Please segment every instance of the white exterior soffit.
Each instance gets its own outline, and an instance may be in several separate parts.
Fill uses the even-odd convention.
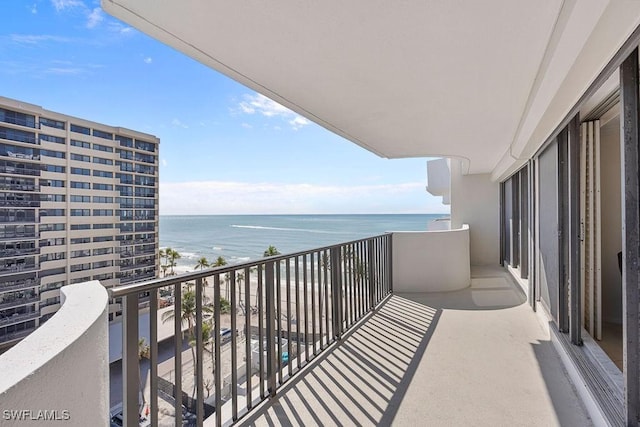
[[[493,0],[486,2],[417,1],[391,2],[365,0],[309,2],[286,0],[275,2],[254,1],[154,0],[101,0],[104,10],[116,17],[378,155],[389,158],[445,156],[469,159],[469,173],[493,173],[496,179],[535,152],[640,22],[640,2],[593,0]]]

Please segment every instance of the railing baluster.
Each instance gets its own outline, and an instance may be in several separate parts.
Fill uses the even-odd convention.
[[[325,278],[323,274],[324,269],[323,264],[323,256],[324,252],[318,252],[318,261],[317,265],[318,271],[318,310],[319,332],[319,347],[321,352],[324,348],[324,333],[323,322],[324,312],[323,314],[324,305],[323,301],[324,295],[324,284]]]
[[[174,397],[175,399],[174,405],[175,417],[175,421],[176,425],[182,425],[182,316],[182,289],[181,282],[176,282],[174,289],[174,365],[175,379],[174,377],[175,393]]]
[[[315,271],[315,254],[311,252],[310,257],[310,282],[311,304],[311,312],[312,334],[312,356],[315,356],[316,352],[316,302]]]
[[[297,368],[299,370],[301,366],[300,335],[300,291],[299,287],[300,283],[299,272],[299,257],[296,255],[294,264],[295,286],[295,294],[296,316],[296,346]]]
[[[388,256],[387,264],[388,286],[388,293],[393,293],[393,241],[392,234],[386,234],[387,244],[387,258]]]
[[[221,353],[220,318],[221,304],[220,274],[216,274],[214,277],[214,326],[213,330],[214,340],[214,350],[215,354],[214,367],[215,408],[216,425],[219,427],[222,425],[222,395],[221,397],[222,390]]]
[[[274,354],[276,344],[275,335],[275,313],[274,270],[274,262],[270,261],[265,264],[266,312],[266,337],[267,343],[266,347],[267,365],[267,376],[268,392],[271,397],[275,396],[276,388],[276,366]]]
[[[292,375],[292,365],[291,356],[292,352],[291,327],[292,324],[291,319],[292,312],[291,301],[291,291],[290,258],[286,258],[285,265],[286,272],[285,276],[286,286],[286,299],[287,311],[286,315],[287,321],[287,369],[289,380]]]
[[[277,359],[277,373],[278,381],[281,385],[283,380],[282,369],[283,371],[282,362],[282,335],[281,330],[282,320],[281,287],[282,287],[281,278],[281,269],[280,260],[275,262],[275,267],[276,284],[275,282],[276,290],[276,314],[275,312],[276,325]]]
[[[231,312],[231,383],[232,409],[232,417],[233,421],[236,421],[238,417],[238,406],[237,383],[237,306],[236,283],[236,269],[231,272],[229,283],[230,281]]]
[[[123,335],[122,371],[123,377],[123,418],[125,425],[132,426],[136,426],[139,422],[139,396],[140,390],[139,377],[139,354],[138,305],[138,293],[133,293],[122,298],[123,312]]]
[[[246,407],[249,411],[252,407],[252,383],[251,379],[252,371],[251,340],[251,319],[252,313],[250,287],[251,289],[251,272],[249,267],[246,267],[244,272],[245,278],[245,360],[246,392]]]
[[[150,411],[150,417],[151,427],[158,427],[158,350],[157,327],[158,303],[158,289],[150,290],[150,304],[149,317],[150,321],[149,346],[149,358],[150,368],[149,372],[150,378],[150,397],[149,401]]]
[[[203,331],[203,279],[199,277],[196,281],[196,320],[195,324],[196,344],[196,349],[195,353],[196,361],[195,371],[196,405],[195,409],[196,413],[196,422],[198,426],[202,426],[204,419],[204,395],[203,378],[204,374],[203,365],[204,350]]]
[[[309,360],[309,342],[308,335],[309,337],[308,322],[308,312],[309,314],[308,305],[308,293],[307,270],[308,269],[307,262],[307,256],[305,253],[302,260],[303,262],[303,293],[304,305],[303,303],[304,311],[304,335],[305,357],[305,361],[308,362]]]
[[[326,337],[326,344],[328,345],[333,341],[330,337],[330,320],[329,287],[329,280],[330,282],[329,273],[329,269],[330,259],[328,250],[324,250],[324,287],[325,309],[325,315]]]
[[[374,275],[375,273],[374,264],[375,260],[374,253],[374,239],[367,239],[367,259],[368,263],[367,267],[368,275],[368,279],[367,283],[368,287],[367,291],[368,295],[368,302],[367,309],[368,311],[373,310],[374,304],[374,287],[375,279]]]
[[[264,353],[265,349],[264,319],[264,303],[263,280],[263,264],[258,264],[258,287],[257,291],[258,297],[258,346],[260,389],[260,394],[261,398],[265,398],[265,386],[264,388],[265,378]]]
[[[332,284],[332,298],[333,302],[332,304],[333,312],[332,316],[333,322],[333,335],[337,340],[341,339],[342,331],[342,291],[340,257],[341,248],[331,248],[330,253],[331,260]]]
[[[355,290],[357,275],[357,268],[356,264],[357,260],[356,256],[355,245],[351,244],[350,246],[351,256],[349,261],[350,265],[350,293],[349,297],[350,307],[350,322],[349,326],[354,325],[356,317],[355,312]]]

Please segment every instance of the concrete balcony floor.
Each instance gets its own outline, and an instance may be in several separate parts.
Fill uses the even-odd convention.
[[[319,357],[302,372],[279,390],[277,398],[268,401],[242,421],[240,425],[388,425],[561,426],[590,426],[592,422],[577,395],[550,341],[548,329],[528,305],[523,294],[508,274],[500,268],[472,270],[472,286],[464,290],[446,293],[394,294],[378,311],[345,337],[341,343]]]

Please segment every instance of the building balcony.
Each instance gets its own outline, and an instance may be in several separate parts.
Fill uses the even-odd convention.
[[[6,326],[18,323],[24,322],[35,319],[39,317],[39,312],[29,312],[21,314],[16,313],[5,317],[0,317],[0,326]]]
[[[63,340],[55,349],[77,376],[53,374],[66,368],[43,363],[38,375],[25,382],[26,372],[0,380],[0,394],[10,406],[21,403],[12,399],[21,387],[31,396],[48,396],[47,388],[72,388],[89,394],[76,402],[69,395],[50,408],[68,409],[72,418],[105,424],[111,407],[122,408],[126,425],[137,425],[140,412],[155,425],[221,425],[229,422],[244,425],[364,425],[421,425],[426,424],[459,425],[587,425],[591,422],[561,364],[547,329],[528,305],[523,290],[501,266],[469,269],[468,228],[430,233],[394,233],[328,247],[133,284],[124,284],[108,289],[109,298],[122,298],[123,324],[110,349],[107,343],[106,293],[95,281],[61,288],[68,298],[59,312],[31,336],[0,358],[0,369],[27,355],[39,357],[31,348],[41,338]],[[184,322],[174,310],[192,302],[195,308],[192,319]],[[68,334],[59,322],[77,312],[80,320]],[[139,360],[140,339],[149,344],[148,359]],[[110,371],[106,361],[123,358],[111,367],[111,393],[104,381]],[[68,303],[82,291],[98,297]],[[168,306],[163,307],[168,287],[173,290]],[[139,310],[141,300],[149,301],[147,309]],[[31,406],[45,405],[33,397]],[[230,302],[223,308],[221,296]]]
[[[0,298],[0,309],[4,309],[8,307],[17,307],[27,305],[38,302],[40,300],[39,296],[31,296],[24,298],[19,298],[7,299],[7,300]]]

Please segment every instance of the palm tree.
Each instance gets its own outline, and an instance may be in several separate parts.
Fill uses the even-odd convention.
[[[241,307],[242,308],[243,307],[242,300],[242,282],[244,281],[245,277],[243,272],[236,272],[236,282],[238,290],[239,295],[238,298],[238,303]],[[243,308],[243,312],[247,310]]]
[[[196,291],[190,287],[182,291],[181,311],[180,317],[181,315],[182,322],[186,321],[188,326],[188,331],[191,335],[196,317]],[[162,318],[163,323],[171,321],[175,318],[175,310],[170,310],[163,313]],[[202,308],[203,313],[212,313],[213,311],[211,307],[203,303]],[[203,300],[207,299],[203,294]]]
[[[181,255],[175,250],[170,249],[172,248],[167,248],[166,250],[167,256],[169,263],[170,268],[171,266],[171,275],[175,275],[174,268],[177,265],[175,261],[181,258]]]
[[[142,408],[146,407],[146,399],[144,393],[144,385],[142,382],[142,375],[140,370],[141,366],[140,365],[140,361],[144,358],[149,358],[150,345],[146,344],[146,339],[143,337],[139,339],[138,346],[138,353],[139,367],[138,371],[139,377],[140,390],[142,397],[143,403]]]
[[[163,277],[167,276],[166,275],[166,270],[168,269],[167,258],[167,250],[172,250],[169,248],[165,249],[160,249],[158,255],[158,256],[160,260],[160,268],[162,269]],[[165,262],[162,261],[164,260]]]
[[[271,245],[264,251],[263,256],[264,257],[269,257],[273,256],[280,255],[280,253],[275,246]]]
[[[224,257],[220,256],[219,256],[211,266],[213,267],[217,267],[227,265],[227,262]]]
[[[209,267],[210,265],[206,257],[201,257],[197,262],[196,266],[194,268],[195,270],[200,269],[202,270]]]
[[[200,354],[204,357],[204,353],[205,345],[211,340],[211,336],[213,329],[213,325],[211,321],[206,321],[202,323],[202,348],[198,349]],[[190,337],[189,344],[191,348],[192,356],[194,379],[194,385],[192,394],[192,398],[195,398],[197,380],[196,382],[196,351],[197,341],[195,331]],[[213,340],[212,342],[211,354],[213,358],[214,356]]]
[[[227,262],[225,258],[221,256],[218,256],[214,263],[210,265],[213,267],[219,267],[227,265]],[[228,289],[229,291],[228,283],[229,273],[227,273],[222,279],[226,284],[225,291],[225,295],[228,300]]]

